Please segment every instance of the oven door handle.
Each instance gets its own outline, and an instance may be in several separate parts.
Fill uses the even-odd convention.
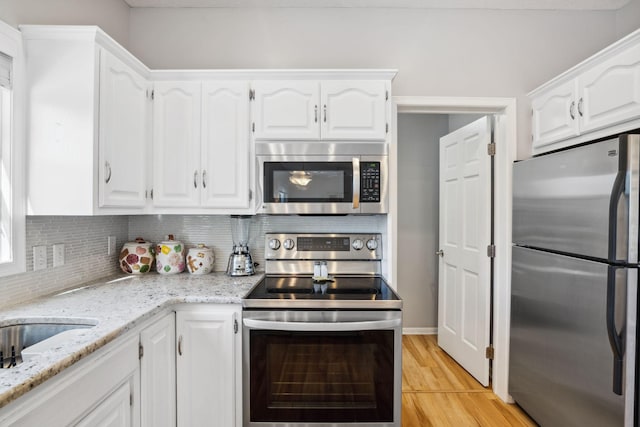
[[[286,331],[352,331],[375,330],[395,328],[401,326],[401,319],[380,320],[372,321],[340,322],[293,322],[273,321],[250,319],[243,319],[243,325],[251,329]]]

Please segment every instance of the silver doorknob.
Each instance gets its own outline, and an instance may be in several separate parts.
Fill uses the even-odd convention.
[[[443,250],[439,250],[435,252],[435,254],[440,256],[441,257],[445,256],[444,255],[444,251]]]

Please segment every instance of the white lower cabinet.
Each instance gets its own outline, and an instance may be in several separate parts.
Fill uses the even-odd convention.
[[[140,333],[140,346],[141,396],[140,400],[141,412],[141,426],[146,427],[176,427],[176,379],[175,350],[176,346],[175,335],[175,313],[171,312],[152,324]]]
[[[82,426],[140,427],[139,386],[138,334],[116,340],[106,348],[91,355],[23,396],[0,411],[0,425],[4,427],[46,426],[51,427],[76,425]]]
[[[177,412],[178,426],[238,427],[242,425],[241,416],[241,332],[239,326],[241,315],[241,307],[236,305],[200,305],[196,306],[182,306],[176,310],[177,354]]]

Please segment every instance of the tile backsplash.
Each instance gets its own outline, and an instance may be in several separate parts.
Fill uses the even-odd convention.
[[[124,242],[140,237],[155,243],[165,239],[171,233],[188,247],[204,243],[215,251],[215,271],[225,271],[232,246],[230,219],[228,215],[146,215],[142,216],[100,216],[88,217],[42,216],[26,217],[26,256],[27,272],[0,278],[0,307],[22,302],[41,296],[55,293],[87,282],[120,272],[117,261],[120,249]],[[261,265],[257,268],[262,271],[264,263],[264,234],[268,232],[375,232],[386,234],[386,216],[275,216],[257,215],[252,218],[249,246],[253,259]],[[33,246],[47,246],[47,269],[33,271]],[[53,244],[65,244],[65,262],[63,266],[53,267]],[[116,236],[116,251],[107,256],[107,236]]]
[[[35,216],[26,218],[26,272],[0,278],[0,307],[21,302],[67,289],[97,278],[106,277],[119,271],[117,264],[119,246],[113,255],[107,255],[107,236],[116,236],[117,242],[122,242],[127,238],[128,228],[128,216],[71,217],[61,216]],[[47,254],[47,269],[33,271],[33,246],[46,246]],[[65,245],[65,265],[52,267],[52,245],[60,243]]]

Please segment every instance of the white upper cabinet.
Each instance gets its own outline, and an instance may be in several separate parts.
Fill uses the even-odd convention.
[[[21,26],[26,55],[28,109],[27,116],[28,139],[27,160],[28,187],[27,191],[28,213],[32,215],[78,215],[143,213],[145,208],[146,176],[150,101],[147,97],[147,68],[97,27]]]
[[[640,128],[640,29],[612,45],[556,78],[530,93],[532,104],[532,142],[533,154],[539,154],[614,134]]]
[[[201,82],[172,81],[170,82],[156,82],[154,86],[153,135],[153,207],[195,207],[199,205],[200,197],[200,142]]]
[[[322,111],[321,131],[322,139],[337,140],[385,140],[387,124],[386,113],[386,103],[388,95],[384,81],[327,81],[322,83],[321,103]]]
[[[249,208],[249,194],[250,163],[249,158],[249,82],[204,82],[202,92],[202,119],[201,128],[202,136],[201,175],[202,181],[201,206],[213,208]]]
[[[315,140],[320,138],[319,114],[320,92],[320,83],[313,81],[258,81],[253,84],[253,90],[255,95],[254,112],[254,135],[255,139],[302,140]]]
[[[249,132],[249,82],[235,81],[159,81],[155,83],[154,94],[153,146],[154,150],[153,208],[188,208],[201,209],[196,212],[228,212],[241,211],[250,207]]]
[[[383,80],[334,80],[312,81],[302,80],[282,81],[257,81],[253,83],[254,98],[253,115],[253,131],[255,140],[346,140],[385,141],[387,133],[387,121],[388,82]]]
[[[148,150],[148,104],[148,81],[106,50],[101,48],[100,52],[99,163],[99,187],[100,207],[121,206],[144,207],[146,203],[146,171]]]

